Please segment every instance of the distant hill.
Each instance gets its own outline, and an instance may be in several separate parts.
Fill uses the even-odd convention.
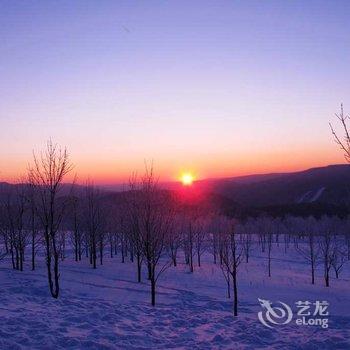
[[[259,207],[289,205],[317,203],[323,203],[338,206],[349,206],[350,202],[350,165],[344,164],[340,165],[332,165],[324,167],[314,168],[299,172],[278,174],[258,175],[243,177],[212,180],[204,180],[199,182],[198,186],[204,188],[209,192],[217,193],[225,196],[246,207]]]
[[[333,215],[346,216],[350,211],[350,165],[343,164],[309,169],[304,171],[289,173],[262,174],[219,179],[209,179],[197,181],[190,187],[186,188],[177,182],[161,183],[162,188],[182,196],[188,196],[187,200],[193,204],[203,208],[214,208],[229,215],[243,217],[261,215],[283,216],[289,214],[297,216],[305,216],[312,215],[318,217],[324,215]],[[128,189],[123,185],[100,186],[109,204],[120,202],[123,196],[120,191]],[[6,194],[17,185],[6,183],[0,183],[0,200],[5,198]],[[65,184],[61,195],[67,195],[71,189],[71,184]],[[75,195],[83,192],[83,186],[75,185]]]

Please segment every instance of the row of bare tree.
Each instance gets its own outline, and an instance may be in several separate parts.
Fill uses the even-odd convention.
[[[323,265],[325,282],[328,287],[332,267],[337,278],[350,254],[349,221],[326,217],[321,219],[288,217],[283,219],[266,217],[252,218],[242,222],[212,211],[204,210],[181,200],[176,193],[161,189],[151,167],[146,167],[143,177],[131,176],[127,191],[117,194],[109,194],[100,190],[89,180],[85,186],[65,185],[62,181],[72,168],[66,151],[49,141],[44,152],[34,159],[27,176],[9,189],[1,189],[2,197],[0,208],[0,226],[3,249],[0,260],[8,253],[13,268],[23,271],[26,249],[30,247],[32,271],[36,269],[36,258],[40,250],[45,256],[49,289],[54,298],[59,297],[60,283],[60,263],[72,247],[75,261],[79,262],[86,256],[93,269],[102,264],[106,255],[114,256],[118,254],[123,262],[128,258],[135,263],[137,280],[141,283],[143,266],[145,266],[150,284],[151,303],[155,306],[157,282],[162,273],[172,266],[177,267],[180,250],[190,272],[194,272],[196,264],[200,268],[202,255],[206,251],[212,254],[214,263],[220,266],[227,284],[227,293],[230,298],[232,287],[234,300],[234,314],[238,315],[238,269],[243,260],[248,263],[254,246],[259,246],[266,255],[268,277],[272,275],[273,247],[284,244],[285,252],[291,244],[310,265],[311,281],[315,284],[315,270],[318,263]]]

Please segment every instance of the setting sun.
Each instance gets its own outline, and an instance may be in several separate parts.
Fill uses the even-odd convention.
[[[184,186],[188,186],[193,184],[194,178],[192,174],[188,173],[183,173],[181,177],[181,181]]]

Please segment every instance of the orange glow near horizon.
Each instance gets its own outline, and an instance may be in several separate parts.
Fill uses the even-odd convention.
[[[194,176],[190,173],[183,173],[181,177],[181,181],[184,186],[191,186],[194,180]]]
[[[279,172],[291,172],[304,170],[309,168],[344,163],[343,153],[332,145],[318,149],[306,146],[280,150],[274,150],[269,152],[249,150],[242,152],[236,150],[232,152],[194,152],[190,154],[174,154],[170,152],[165,154],[154,154],[154,171],[160,182],[177,181],[184,183],[181,178],[185,174],[190,174],[194,180],[213,178],[220,178]],[[77,174],[77,183],[84,183],[88,178],[101,185],[126,184],[132,172],[136,172],[140,177],[144,171],[144,159],[147,159],[146,155],[131,154],[128,158],[125,154],[99,153],[92,149],[85,153],[76,149],[71,149],[70,158],[75,168],[66,177],[64,182],[71,182]],[[3,165],[0,170],[0,181],[16,182],[19,177],[27,172],[28,163],[32,163],[32,155],[29,148],[0,158]]]

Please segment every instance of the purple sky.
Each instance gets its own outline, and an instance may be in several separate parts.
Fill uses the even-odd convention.
[[[144,159],[153,159],[157,170],[166,179],[176,178],[182,170],[194,172],[198,177],[223,176],[255,172],[283,171],[343,161],[342,155],[332,141],[328,126],[342,101],[346,111],[350,110],[349,92],[350,88],[350,1],[54,1],[0,1],[0,179],[12,179],[24,171],[33,149],[41,149],[48,137],[68,147],[79,174],[83,177],[90,176],[98,181],[109,182],[125,179],[132,170],[142,168]]]

